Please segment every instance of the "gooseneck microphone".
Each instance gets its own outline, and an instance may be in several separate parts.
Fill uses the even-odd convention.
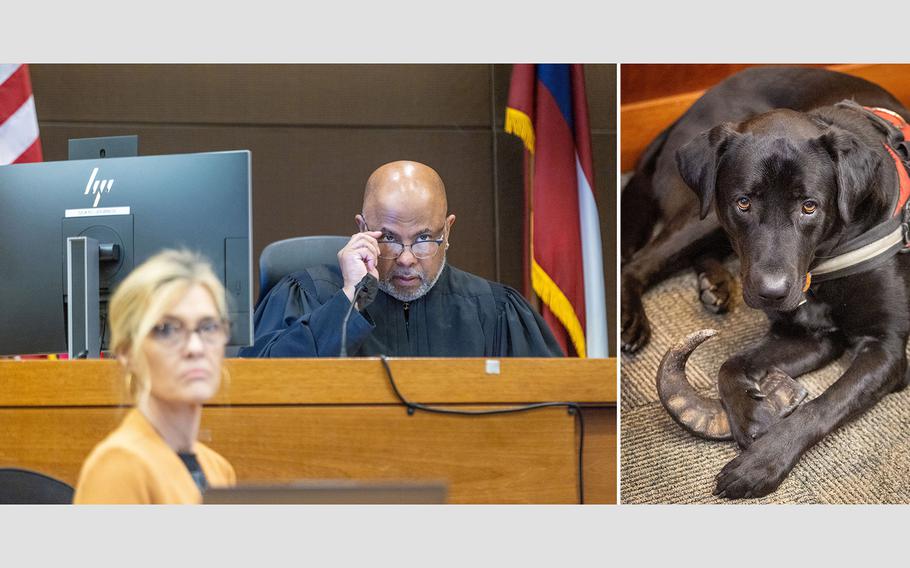
[[[353,300],[343,320],[341,334],[341,345],[339,357],[347,357],[346,345],[347,335],[347,325],[355,305],[359,311],[364,309],[374,301],[378,291],[378,280],[373,276],[368,273],[359,281],[355,287]]]

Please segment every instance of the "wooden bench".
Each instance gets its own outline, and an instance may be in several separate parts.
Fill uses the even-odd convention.
[[[379,359],[245,360],[226,360],[231,379],[204,412],[199,438],[233,463],[240,482],[279,482],[308,479],[405,480],[440,480],[447,483],[450,503],[577,503],[578,420],[564,408],[549,408],[520,413],[475,418],[422,413],[409,414],[396,397]],[[584,405],[584,490],[588,503],[616,503],[616,359],[501,359],[499,374],[488,373],[486,359],[391,359],[391,366],[399,389],[409,401],[465,409],[487,409],[549,401],[572,401]],[[0,361],[0,465],[35,469],[75,485],[82,462],[93,447],[119,423],[129,404],[119,366],[113,361]]]

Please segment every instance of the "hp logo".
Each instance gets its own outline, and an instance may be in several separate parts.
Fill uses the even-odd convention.
[[[91,192],[95,197],[92,207],[98,207],[102,193],[109,192],[114,182],[114,179],[106,180],[96,180],[96,178],[99,168],[95,167],[92,172],[85,189],[84,195],[87,195]]]

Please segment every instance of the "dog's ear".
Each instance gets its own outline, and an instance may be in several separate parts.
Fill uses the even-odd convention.
[[[721,157],[728,147],[730,140],[739,135],[731,123],[724,123],[698,135],[676,151],[677,168],[683,180],[698,196],[700,201],[700,216],[703,220],[708,214],[715,195],[715,185],[718,167]]]
[[[883,201],[887,199],[875,182],[882,161],[879,155],[857,139],[853,134],[841,129],[830,129],[819,138],[822,147],[828,152],[836,167],[837,197],[838,210],[843,222],[849,222],[860,204],[868,198],[874,196]]]

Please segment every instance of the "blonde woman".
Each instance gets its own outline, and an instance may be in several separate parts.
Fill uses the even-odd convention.
[[[227,310],[223,286],[207,263],[194,254],[182,251],[165,251],[153,257],[132,272],[119,286],[110,302],[111,349],[123,367],[135,404],[118,428],[93,449],[82,468],[74,499],[74,503],[148,503],[157,504],[199,503],[207,486],[226,486],[235,484],[235,472],[227,460],[197,440],[203,404],[215,395],[221,383],[224,349],[228,336]]]

